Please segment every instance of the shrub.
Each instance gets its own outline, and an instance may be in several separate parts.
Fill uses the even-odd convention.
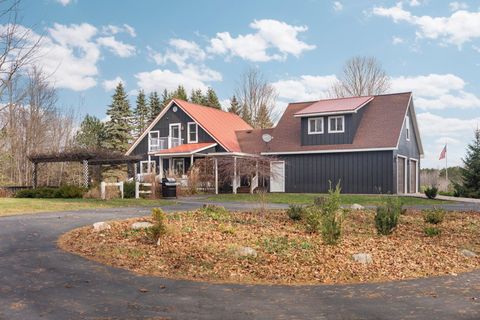
[[[135,198],[135,191],[136,185],[135,181],[130,181],[132,182],[124,182],[124,198]]]
[[[304,219],[306,231],[311,233],[315,233],[320,231],[321,221],[321,208],[318,206],[309,206],[305,208],[304,209]]]
[[[287,209],[287,214],[289,218],[295,221],[297,221],[301,220],[304,214],[304,210],[303,206],[299,205],[292,204],[291,206],[290,204],[288,211]]]
[[[82,198],[84,193],[87,191],[84,188],[76,186],[70,185],[64,185],[57,189],[55,189],[54,197],[57,198]]]
[[[325,202],[327,197],[325,196],[318,196],[316,197],[315,197],[313,201],[313,205],[322,207]]]
[[[165,213],[159,208],[156,208],[152,209],[152,216],[154,221],[154,225],[148,228],[147,231],[147,236],[153,241],[158,241],[161,236],[166,234],[167,232],[167,227],[166,223],[167,217]]]
[[[330,188],[327,196],[322,206],[321,223],[321,232],[323,240],[326,244],[335,244],[339,241],[341,236],[344,213],[340,206],[340,193],[341,189],[338,183],[334,191],[332,188]]]
[[[391,196],[393,197],[387,197],[384,204],[381,206],[377,207],[375,217],[375,225],[377,230],[379,234],[386,235],[391,234],[398,224],[399,218],[402,212],[402,204],[399,198]]]
[[[427,197],[427,198],[432,199],[436,198],[436,197],[438,193],[438,188],[435,186],[428,186],[430,187],[426,187],[424,192]]]
[[[223,221],[230,220],[231,216],[228,210],[221,206],[207,204],[206,203],[201,210],[202,214],[206,217],[213,220],[218,221]]]
[[[85,193],[85,189],[77,186],[66,185],[59,188],[54,188],[44,187],[32,189],[27,189],[18,191],[15,195],[16,198],[82,198],[84,193]]]
[[[436,208],[432,208],[434,209],[426,209],[422,210],[424,216],[424,220],[426,223],[435,224],[440,224],[444,219],[446,212],[444,209]]]
[[[424,228],[424,233],[428,236],[430,237],[439,235],[441,232],[441,230],[439,228],[431,226]]]

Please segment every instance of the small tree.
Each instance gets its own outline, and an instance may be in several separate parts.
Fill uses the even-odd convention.
[[[464,166],[461,170],[463,181],[463,185],[455,185],[456,190],[458,195],[463,196],[474,198],[480,198],[480,130],[476,129],[474,136],[474,141],[469,145],[468,145],[466,157],[463,160]]]
[[[153,120],[162,110],[165,105],[163,105],[160,101],[158,94],[155,90],[154,92],[150,93],[149,100],[149,106],[148,104],[149,114],[150,120]]]
[[[91,116],[87,114],[81,124],[79,129],[76,134],[75,139],[75,144],[82,148],[93,149],[97,149],[102,147],[104,142],[105,136],[105,126],[96,116]]]
[[[221,109],[221,106],[218,98],[217,95],[214,90],[210,87],[209,87],[206,92],[204,105],[207,106],[214,108]]]
[[[233,114],[241,115],[241,109],[238,101],[235,95],[234,94],[230,100],[230,107],[228,108],[228,112],[235,113]]]
[[[398,197],[387,197],[384,204],[377,207],[376,211],[375,220],[375,225],[377,230],[379,234],[383,235],[387,235],[391,234],[398,224],[399,219],[402,211],[402,203]]]
[[[195,89],[197,90],[192,90],[191,94],[190,99],[191,102],[196,104],[203,105],[205,100],[205,98],[201,89]]]

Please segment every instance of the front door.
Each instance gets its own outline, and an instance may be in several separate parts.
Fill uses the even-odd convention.
[[[169,148],[175,147],[181,145],[181,125],[180,123],[176,123],[174,124],[170,124],[169,129]]]
[[[405,189],[406,183],[405,184],[406,176],[406,158],[401,157],[397,157],[397,194],[401,194],[405,193]]]
[[[285,192],[285,162],[283,161],[273,161],[269,164],[271,165],[270,172],[270,192]]]

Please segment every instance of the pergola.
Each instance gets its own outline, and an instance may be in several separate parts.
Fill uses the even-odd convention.
[[[83,166],[83,187],[89,187],[89,165],[104,165],[135,164],[143,158],[137,155],[126,155],[122,153],[106,150],[98,150],[94,151],[84,150],[75,150],[73,151],[38,153],[29,155],[28,158],[33,164],[32,183],[33,188],[37,188],[37,172],[39,163],[71,162],[80,162]]]

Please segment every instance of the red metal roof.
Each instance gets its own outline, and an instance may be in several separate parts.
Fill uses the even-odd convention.
[[[183,154],[188,153],[188,154],[197,152],[212,147],[213,147],[218,144],[216,143],[196,143],[192,144],[184,144],[171,148],[158,151],[156,154],[160,155],[173,154],[179,154],[179,153]]]
[[[353,97],[336,99],[332,99],[322,100],[315,102],[295,113],[295,116],[302,116],[318,114],[338,113],[343,112],[353,112],[360,108],[370,101],[375,97],[371,96],[366,96],[364,97]]]
[[[240,152],[241,149],[235,132],[239,130],[248,130],[253,128],[236,114],[223,111],[218,109],[195,104],[178,99],[174,99],[174,102],[180,106],[191,117],[200,124],[200,126],[229,151],[234,152]]]

